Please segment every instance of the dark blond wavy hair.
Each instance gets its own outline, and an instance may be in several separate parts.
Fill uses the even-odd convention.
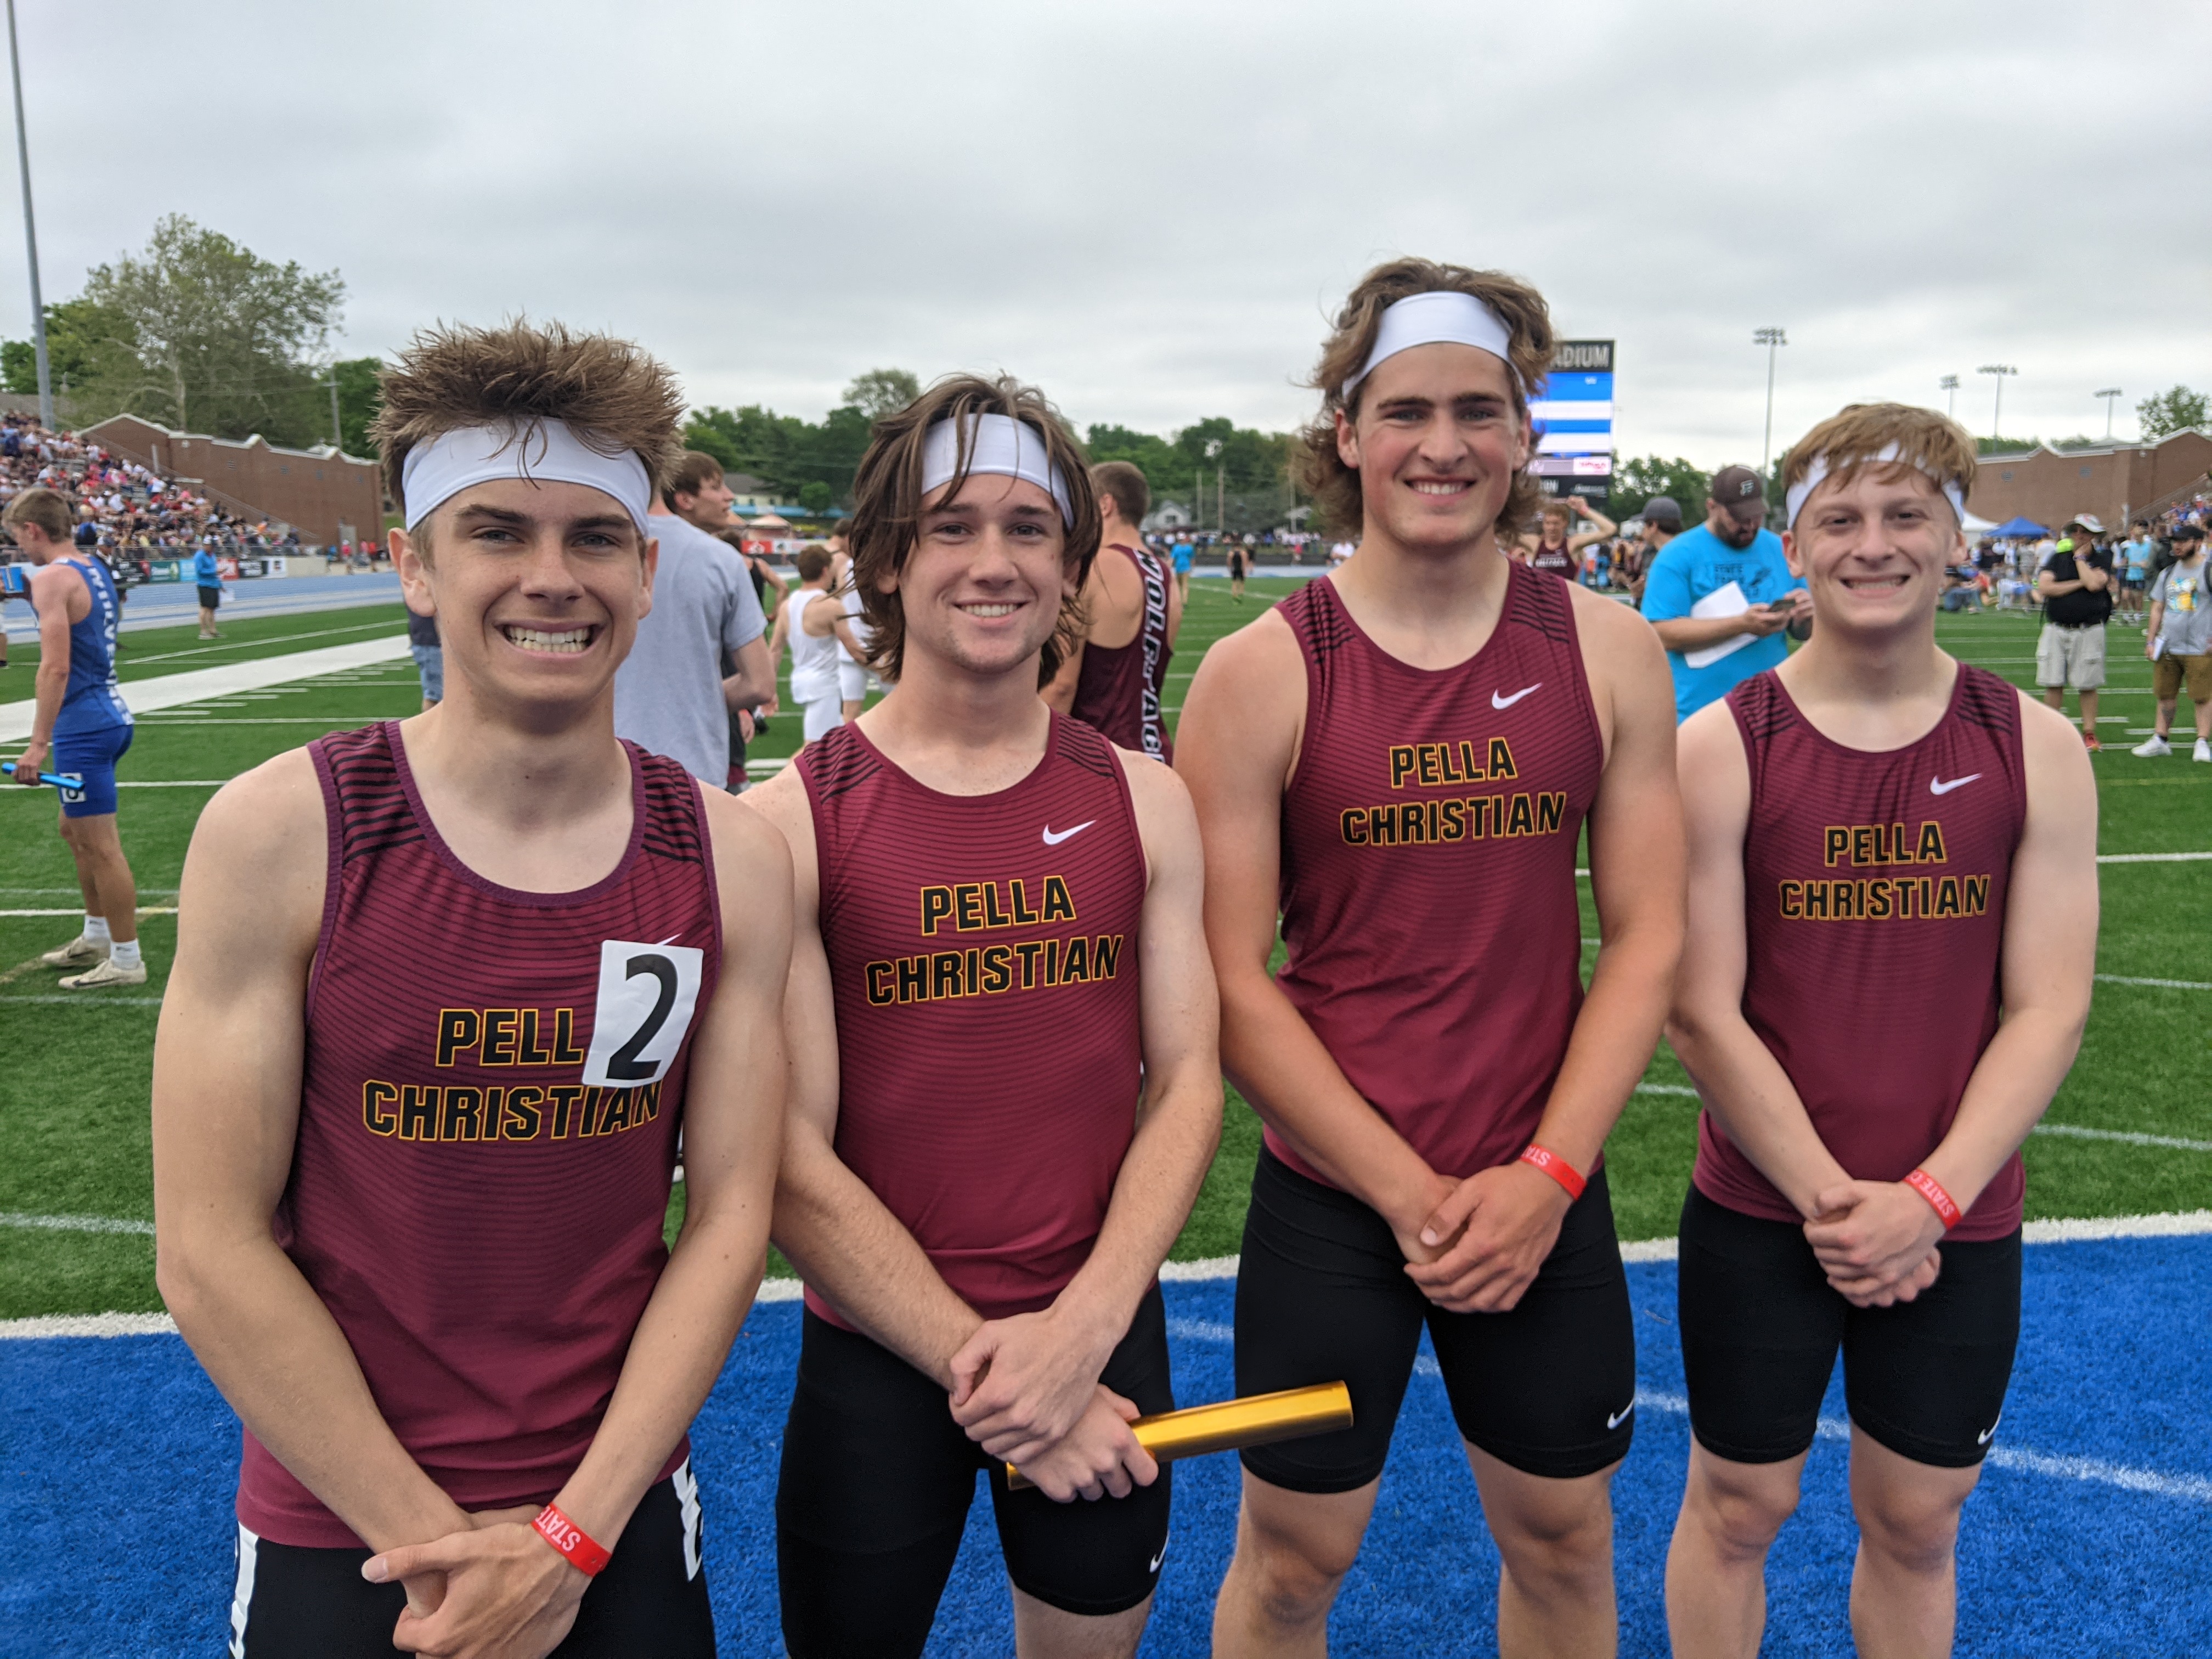
[[[1425,292],[1452,291],[1470,295],[1487,306],[1509,331],[1514,413],[1524,424],[1528,417],[1528,391],[1548,372],[1557,343],[1547,303],[1534,288],[1507,274],[1408,257],[1381,264],[1367,273],[1348,295],[1308,384],[1323,394],[1318,416],[1298,432],[1291,461],[1296,483],[1316,501],[1332,532],[1357,536],[1364,526],[1359,471],[1345,464],[1338,452],[1335,418],[1339,410],[1356,422],[1365,379],[1347,395],[1345,384],[1358,373],[1373,348],[1383,313],[1396,301]],[[1500,537],[1513,535],[1533,516],[1543,497],[1539,481],[1525,472],[1516,477],[1494,522]]]

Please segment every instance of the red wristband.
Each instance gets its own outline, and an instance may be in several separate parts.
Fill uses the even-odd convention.
[[[1532,1142],[1520,1155],[1519,1161],[1531,1164],[1550,1176],[1560,1185],[1573,1200],[1581,1199],[1587,1182],[1565,1160],[1539,1144]]]
[[[1905,1178],[1905,1183],[1921,1195],[1938,1214],[1947,1231],[1957,1225],[1964,1213],[1943,1187],[1923,1170],[1916,1169]]]
[[[549,1503],[532,1521],[533,1528],[558,1553],[587,1577],[595,1577],[609,1564],[611,1553],[588,1536],[556,1506]]]

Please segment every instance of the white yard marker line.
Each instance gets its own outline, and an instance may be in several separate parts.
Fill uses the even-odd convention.
[[[2113,854],[2098,855],[2098,864],[2122,864],[2212,861],[2212,851],[2190,851],[2185,852]]]
[[[121,688],[125,703],[137,714],[209,701],[408,657],[408,642],[403,633],[382,638],[255,659],[246,662],[125,682]],[[0,703],[0,744],[27,737],[35,709],[33,699]]]
[[[2163,1136],[2144,1133],[2100,1129],[2073,1125],[2044,1123],[2036,1126],[2032,1133],[2115,1142],[2201,1152],[2212,1152],[2212,1141]]]
[[[151,1236],[155,1231],[152,1222],[83,1215],[41,1215],[16,1212],[0,1212],[0,1226],[33,1230],[127,1234]]]
[[[0,917],[17,918],[81,916],[84,915],[82,907],[48,908],[14,908],[0,909]],[[135,913],[141,918],[157,915],[174,915],[178,908],[173,905],[165,907],[142,907]]]
[[[106,1313],[88,1316],[48,1316],[0,1322],[0,1340],[40,1340],[59,1338],[102,1338],[178,1334],[173,1320],[166,1315]]]
[[[2094,975],[2097,981],[2132,986],[2199,991],[2212,991],[2212,982],[2184,981],[2100,974]]]
[[[29,995],[0,995],[0,1006],[37,1005],[91,1006],[135,1006],[157,1007],[161,1006],[163,999],[160,997],[117,997],[98,988],[79,992]]]

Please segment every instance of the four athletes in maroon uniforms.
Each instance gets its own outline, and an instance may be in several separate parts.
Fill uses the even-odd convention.
[[[1091,470],[1102,523],[1101,548],[1060,639],[1063,658],[1042,695],[1054,708],[1097,729],[1117,745],[1171,761],[1172,746],[1164,702],[1166,677],[1185,602],[1164,558],[1146,544],[1139,528],[1150,507],[1150,489],[1143,472],[1128,462],[1100,463]]]
[[[1097,553],[1100,520],[1080,453],[1039,395],[1013,383],[956,377],[878,425],[857,478],[851,544],[875,663],[896,689],[746,799],[789,839],[797,875],[796,941],[786,1007],[793,1081],[774,1235],[806,1281],[809,1297],[778,1496],[778,1554],[785,1640],[793,1656],[920,1654],[958,1548],[979,1467],[988,1470],[1023,1655],[1133,1654],[1168,1545],[1168,1480],[1130,1434],[1127,1419],[1171,1407],[1164,1316],[1155,1277],[1200,1187],[1220,1130],[1216,1000],[1201,927],[1199,833],[1182,785],[1170,769],[1050,709],[1036,694],[1057,662],[1055,636]],[[1036,1489],[1009,1491],[1003,1463],[1016,1462]]]
[[[1793,447],[1786,471],[1790,569],[1807,581],[1817,623],[1809,645],[1681,726],[1680,769],[1691,850],[1690,927],[1670,1035],[1705,1101],[1695,1176],[1680,1223],[1680,1316],[1694,1445],[1665,1585],[1674,1651],[1750,1658],[1761,1644],[1765,1553],[1794,1507],[1824,1392],[1840,1348],[1851,1424],[1850,1492],[1861,1534],[1850,1607],[1860,1653],[1936,1656],[1951,1650],[1958,1520],[2000,1419],[2019,1326],[2022,1183],[2019,1149],[2071,1066],[2089,1007],[2098,913],[2094,778],[2067,721],[1992,674],[1960,663],[1936,647],[1934,621],[1947,568],[1964,560],[1963,502],[1975,468],[1973,440],[1933,411],[1878,404],[1846,408]]]
[[[1358,1551],[1423,1325],[1428,1325],[1501,1558],[1500,1644],[1505,1654],[1613,1650],[1609,1475],[1628,1447],[1635,1384],[1631,1309],[1598,1155],[1656,1043],[1682,936],[1682,855],[1667,670],[1650,630],[1628,610],[1515,562],[1501,541],[1534,505],[1528,389],[1546,372],[1553,335],[1541,296],[1510,277],[1407,258],[1371,271],[1346,301],[1317,371],[1324,409],[1306,435],[1304,484],[1340,526],[1362,529],[1357,555],[1209,653],[1189,694],[1176,751],[1206,836],[1207,931],[1220,987],[1224,1068],[1267,1124],[1241,1258],[1235,1340],[1240,1394],[1347,1379],[1358,1421],[1351,1430],[1248,1452],[1237,1552],[1214,1615],[1217,1654],[1318,1653],[1331,1601]],[[1582,986],[1577,843],[1586,827],[1601,945],[1586,999]],[[1288,963],[1269,975],[1279,911]]]
[[[152,1101],[160,1287],[181,1332],[245,1423],[233,1656],[435,1654],[711,1655],[714,1645],[684,1437],[746,1311],[763,1259],[781,1121],[781,996],[789,954],[788,859],[780,838],[730,798],[614,736],[612,681],[652,599],[651,489],[675,456],[681,398],[664,368],[623,343],[522,325],[425,336],[383,380],[380,435],[388,489],[407,515],[391,541],[410,610],[437,617],[447,658],[446,698],[427,712],[293,750],[226,786],[200,819],[182,878],[179,952],[157,1042]],[[662,1241],[680,1127],[688,1205],[672,1255]]]

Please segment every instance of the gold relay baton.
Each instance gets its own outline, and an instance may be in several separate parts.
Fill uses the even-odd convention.
[[[1340,1381],[1268,1394],[1238,1398],[1139,1419],[1130,1425],[1139,1444],[1159,1463],[1348,1428],[1354,1421],[1347,1384]],[[1010,1462],[1005,1466],[1009,1489],[1020,1490],[1033,1485]]]

